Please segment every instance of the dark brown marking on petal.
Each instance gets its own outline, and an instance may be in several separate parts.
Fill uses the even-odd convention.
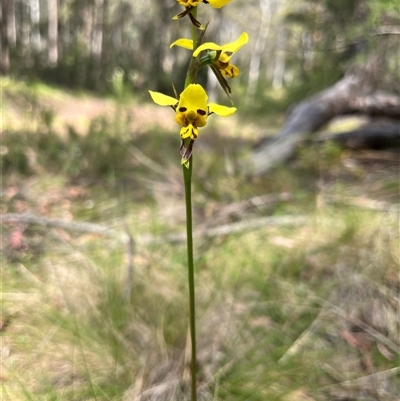
[[[184,136],[185,138],[188,131],[188,127],[186,127],[186,130],[182,133],[184,134],[181,134],[182,139]]]
[[[187,109],[186,107],[180,107],[178,111],[180,112],[184,112],[188,110]]]
[[[202,116],[204,116],[208,113],[204,110],[198,109],[197,112],[199,114]]]
[[[233,55],[233,52],[229,51],[224,51],[223,53],[229,57]]]
[[[223,69],[222,70],[228,67],[229,66],[229,62],[223,62],[219,60],[217,60],[216,63],[219,69]]]
[[[234,73],[232,68],[230,69],[228,69],[222,70],[222,73],[227,77],[232,78],[234,77]]]

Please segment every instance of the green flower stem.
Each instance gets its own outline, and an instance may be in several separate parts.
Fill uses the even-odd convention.
[[[191,182],[193,163],[193,155],[190,159],[188,168],[183,165],[183,170],[185,189],[186,213],[187,246],[188,266],[189,295],[190,311],[190,323],[191,345],[191,377],[192,401],[197,401],[196,382],[196,336],[195,313],[195,296],[194,273],[193,245],[192,224],[192,213],[191,190]]]
[[[185,88],[190,84],[194,83],[198,70],[196,67],[197,61],[194,57],[192,57],[190,62],[185,81]],[[194,52],[198,46],[197,45],[197,28],[194,26],[192,26],[193,53]],[[195,7],[191,12],[194,17],[197,18],[197,7]]]
[[[197,371],[196,360],[196,335],[195,312],[195,295],[194,272],[193,243],[192,214],[191,183],[193,164],[193,156],[191,156],[189,160],[189,166],[187,167],[183,164],[183,171],[185,191],[186,213],[187,248],[188,264],[189,299],[190,309],[190,324],[191,346],[191,383],[192,401],[197,401],[196,376]],[[193,63],[195,59],[192,57],[185,80],[185,89],[189,84],[193,83],[196,75]],[[197,30],[193,25],[192,29],[193,51],[195,51],[197,44]],[[197,18],[197,7],[192,10],[193,17]]]

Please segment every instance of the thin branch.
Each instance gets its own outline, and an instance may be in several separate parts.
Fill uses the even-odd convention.
[[[386,35],[400,35],[400,26],[398,25],[385,25],[383,26],[379,26],[374,32],[370,34],[371,36]]]
[[[42,226],[60,228],[69,231],[98,234],[104,236],[118,239],[125,243],[129,242],[129,236],[125,233],[99,224],[82,222],[69,221],[39,216],[32,214],[7,213],[0,215],[0,223],[14,223],[37,224]]]
[[[178,243],[186,241],[186,233],[177,233],[164,236],[154,236],[150,234],[137,235],[135,239],[131,238],[129,233],[110,228],[100,224],[79,222],[72,222],[60,219],[56,219],[28,214],[7,213],[0,215],[0,223],[14,223],[37,224],[48,227],[60,228],[68,231],[72,231],[84,233],[92,233],[119,240],[125,244],[130,244],[131,239],[134,243],[145,245],[155,245],[165,243]],[[218,236],[254,230],[264,227],[289,226],[298,226],[306,223],[309,218],[306,216],[295,216],[287,215],[285,216],[271,216],[248,219],[230,224],[222,225],[208,229],[196,230],[193,235],[196,238],[210,238]],[[130,251],[133,252],[133,246]]]

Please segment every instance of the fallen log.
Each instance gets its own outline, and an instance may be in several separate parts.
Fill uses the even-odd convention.
[[[257,175],[263,174],[278,163],[286,160],[294,154],[298,143],[306,139],[308,135],[313,134],[335,116],[352,113],[387,116],[394,118],[400,118],[400,97],[384,93],[376,93],[370,94],[362,93],[364,80],[360,75],[352,74],[346,76],[334,85],[315,95],[301,102],[293,108],[282,128],[275,137],[262,140],[250,155],[249,166],[249,173]]]
[[[397,119],[400,119],[400,97],[392,94],[381,92],[376,92],[371,94],[363,96],[358,96],[353,98],[349,100],[348,110],[345,110],[345,113],[358,113],[367,115],[372,116],[384,116]]]
[[[375,121],[356,129],[343,132],[325,134],[321,133],[317,140],[319,142],[332,141],[346,148],[353,149],[374,149],[378,150],[393,147],[400,146],[400,121],[389,120],[383,121]]]

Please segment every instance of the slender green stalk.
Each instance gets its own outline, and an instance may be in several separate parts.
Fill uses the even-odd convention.
[[[197,401],[196,378],[197,369],[196,362],[196,335],[195,312],[195,295],[194,272],[193,245],[192,212],[191,185],[193,162],[193,156],[191,156],[189,160],[189,164],[188,168],[183,164],[183,171],[185,191],[186,215],[187,246],[188,266],[189,297],[190,321],[191,349],[191,383],[192,401]],[[191,61],[186,77],[185,84],[185,88],[194,81],[193,70]],[[192,30],[193,52],[197,46],[197,29],[193,26]],[[197,8],[193,8],[192,13],[195,18],[197,17]]]
[[[193,246],[192,223],[192,213],[191,190],[191,182],[193,163],[193,155],[190,159],[189,169],[183,165],[183,170],[185,189],[186,213],[187,246],[188,264],[189,297],[190,309],[190,323],[191,345],[191,377],[192,401],[197,401],[196,384],[196,336],[195,313],[195,297],[194,274]]]
[[[194,83],[195,76],[193,75],[194,70],[193,66],[194,67],[193,63],[195,59],[192,56],[191,62],[190,62],[186,76],[185,83],[185,88],[190,84]],[[197,46],[197,28],[194,26],[192,26],[192,32],[193,48],[193,52],[196,50]],[[197,7],[195,7],[191,12],[194,17],[197,18]]]

